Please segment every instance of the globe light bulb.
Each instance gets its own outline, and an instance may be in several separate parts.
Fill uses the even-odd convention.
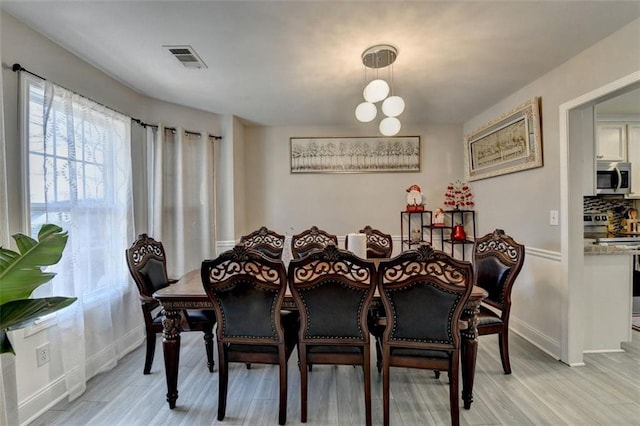
[[[379,125],[379,129],[382,134],[386,136],[394,136],[399,132],[401,128],[401,124],[399,120],[395,117],[387,117],[381,121]]]
[[[370,122],[375,118],[377,114],[377,110],[376,106],[372,103],[368,102],[362,102],[356,107],[355,111],[355,115],[358,120],[365,123]]]
[[[399,96],[393,96],[386,98],[382,104],[382,110],[384,114],[388,117],[396,117],[400,115],[404,110],[405,106],[404,100]]]
[[[390,89],[388,84],[386,81],[379,79],[375,79],[370,82],[364,89],[363,94],[364,98],[367,102],[374,103],[381,101],[387,97]]]

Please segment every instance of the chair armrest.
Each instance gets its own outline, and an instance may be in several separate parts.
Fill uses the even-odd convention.
[[[141,302],[146,303],[153,303],[158,301],[155,298],[143,295],[139,295],[139,298]]]

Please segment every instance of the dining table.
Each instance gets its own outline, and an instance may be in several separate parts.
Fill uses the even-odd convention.
[[[213,304],[208,297],[202,284],[201,271],[197,269],[188,272],[176,282],[155,292],[153,296],[159,301],[164,312],[163,327],[163,350],[167,391],[166,399],[171,409],[175,408],[178,397],[178,380],[180,345],[180,333],[182,329],[182,309],[213,309]],[[460,329],[461,337],[461,364],[463,384],[462,397],[465,409],[469,409],[473,400],[473,389],[478,341],[477,326],[479,308],[482,301],[489,294],[479,286],[473,286],[470,297],[463,310],[461,317],[464,326]],[[298,310],[292,295],[287,287],[283,304],[283,309]],[[384,309],[377,288],[370,309]]]

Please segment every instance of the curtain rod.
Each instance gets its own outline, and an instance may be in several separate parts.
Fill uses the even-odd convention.
[[[77,95],[96,103],[97,104],[123,115],[131,117],[132,122],[133,121],[144,127],[153,127],[157,128],[157,125],[148,124],[139,119],[132,117],[128,114],[123,113],[102,103],[98,102],[64,86],[57,85]],[[14,63],[12,66],[12,72],[25,72],[31,75],[43,80],[48,81],[47,79],[23,67],[18,63]],[[223,137],[209,134],[209,137],[220,141]],[[199,135],[200,133],[188,131],[185,130],[185,133],[190,134]],[[165,127],[165,129],[171,130],[175,131],[177,129],[173,128]]]
[[[134,118],[133,121],[146,128],[147,127],[151,127],[157,129],[158,129],[159,126],[155,124],[150,124],[144,123],[140,120]],[[186,130],[182,130],[187,134],[196,135],[202,135],[202,133],[193,131]],[[217,140],[221,140],[222,138],[223,137],[219,136],[208,134],[208,137]],[[173,127],[163,127],[164,130],[177,131],[177,129]]]

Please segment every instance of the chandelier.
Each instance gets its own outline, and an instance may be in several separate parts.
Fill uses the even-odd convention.
[[[365,50],[362,55],[362,61],[365,67],[365,86],[363,92],[364,101],[355,108],[355,115],[358,120],[365,123],[373,121],[378,114],[377,103],[381,102],[381,109],[384,117],[379,124],[379,131],[386,136],[396,135],[402,126],[398,117],[404,110],[405,106],[404,100],[399,96],[395,95],[393,87],[393,69],[392,65],[396,60],[398,53],[396,48],[390,45],[376,45]],[[380,71],[385,68],[387,72],[387,81],[380,77]],[[367,80],[367,68],[372,70],[371,81]]]

